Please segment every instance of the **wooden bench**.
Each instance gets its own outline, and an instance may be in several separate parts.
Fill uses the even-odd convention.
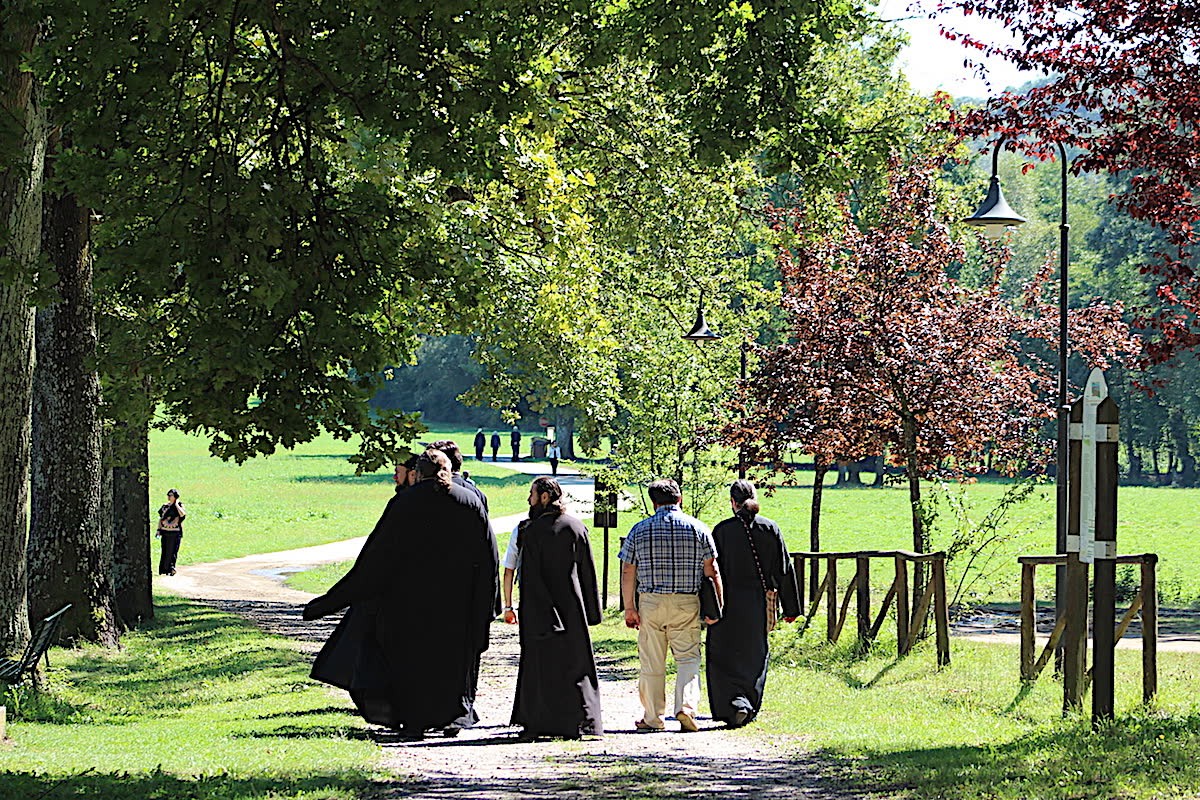
[[[0,662],[0,681],[12,685],[18,684],[27,676],[33,676],[39,660],[44,657],[49,668],[48,649],[54,641],[63,616],[72,606],[68,604],[40,621],[34,630],[29,643],[20,659]]]

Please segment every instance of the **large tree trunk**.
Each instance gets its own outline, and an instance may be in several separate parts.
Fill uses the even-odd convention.
[[[135,422],[124,421],[112,424],[110,431],[112,446],[112,524],[114,539],[114,581],[118,608],[123,622],[130,627],[153,618],[151,543],[148,447],[148,419]]]
[[[824,480],[830,466],[814,458],[814,479],[810,513],[810,539],[809,548],[811,552],[820,552],[820,515],[823,496]],[[809,559],[808,601],[816,600],[819,577],[819,562],[815,559]]]
[[[90,209],[81,206],[73,194],[54,194],[46,196],[43,223],[43,247],[58,275],[58,301],[38,310],[36,320],[36,368],[34,373],[31,508],[28,554],[29,605],[31,618],[41,618],[69,603],[72,607],[63,620],[59,635],[64,642],[82,639],[113,647],[119,642],[112,579],[113,548],[110,525],[104,520],[99,378],[95,367],[97,346],[90,239]]]
[[[30,411],[33,366],[34,314],[29,295],[41,245],[42,189],[45,146],[44,110],[40,102],[40,92],[31,73],[23,68],[23,62],[38,41],[37,25],[13,19],[18,15],[7,3],[0,18],[0,265],[0,392],[0,657],[18,654],[29,638],[26,573],[27,519],[30,448]]]
[[[573,443],[575,419],[574,414],[570,412],[562,412],[555,416],[555,434],[556,440],[561,450],[562,459],[573,460],[575,456]]]
[[[1182,409],[1177,406],[1170,409],[1168,426],[1179,457],[1179,473],[1175,481],[1180,485],[1186,487],[1192,487],[1196,485],[1197,479],[1196,460],[1190,450],[1189,429],[1187,422],[1184,418]]]

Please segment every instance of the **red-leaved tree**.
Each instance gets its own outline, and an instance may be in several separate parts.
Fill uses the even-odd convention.
[[[1047,153],[1053,141],[1078,149],[1074,170],[1121,174],[1127,188],[1113,198],[1129,215],[1165,230],[1171,246],[1145,267],[1158,275],[1160,304],[1139,322],[1160,333],[1145,352],[1153,361],[1162,361],[1200,342],[1200,280],[1195,271],[1196,246],[1200,243],[1200,204],[1195,196],[1200,167],[1200,4],[1193,2],[1150,3],[1139,0],[945,0],[943,6],[1001,21],[1015,36],[1006,44],[990,44],[947,30],[946,35],[1026,69],[1053,76],[1044,83],[1020,94],[1007,92],[955,120],[959,132],[974,136],[997,134],[1022,137],[1033,152]]]
[[[1054,341],[1057,309],[1047,303],[1040,283],[1033,283],[1016,304],[1001,292],[1002,268],[998,263],[988,283],[973,289],[949,277],[946,269],[962,262],[965,254],[936,210],[934,179],[940,160],[928,155],[905,165],[893,160],[887,198],[870,227],[862,230],[845,206],[836,231],[814,229],[801,215],[775,209],[777,227],[791,227],[796,245],[780,249],[778,260],[783,282],[783,306],[789,321],[789,341],[779,346],[759,349],[760,365],[744,388],[754,413],[743,434],[759,459],[781,465],[791,447],[816,455],[819,461],[888,451],[904,468],[910,498],[913,550],[927,552],[929,542],[922,512],[922,479],[975,473],[988,461],[1001,470],[1045,462],[1052,443],[1040,434],[1054,415],[1055,374],[1043,354],[1054,352],[1038,339]],[[1101,364],[1134,346],[1118,309],[1097,304],[1071,312],[1070,329],[1074,347],[1091,363]],[[918,597],[925,580],[918,566],[913,585]]]

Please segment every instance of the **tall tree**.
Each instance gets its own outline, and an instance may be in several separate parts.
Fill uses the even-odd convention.
[[[0,395],[4,400],[0,405],[0,654],[18,651],[29,635],[25,562],[30,445],[30,408],[32,392],[34,316],[31,294],[41,243],[43,157],[46,137],[45,118],[38,81],[24,66],[39,41],[40,21],[33,3],[5,3],[0,6]]]

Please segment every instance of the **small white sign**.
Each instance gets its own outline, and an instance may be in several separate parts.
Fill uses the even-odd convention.
[[[1089,377],[1083,396],[1083,416],[1081,430],[1080,471],[1080,532],[1079,557],[1081,562],[1092,563],[1095,559],[1096,475],[1098,430],[1097,425],[1097,409],[1101,402],[1108,397],[1108,389],[1102,370],[1094,368]],[[1107,429],[1104,433],[1107,440]]]

